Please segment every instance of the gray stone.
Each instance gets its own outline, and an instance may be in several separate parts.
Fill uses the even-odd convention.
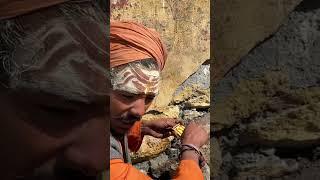
[[[166,151],[166,153],[170,159],[177,159],[178,161],[179,155],[180,150],[177,148],[168,148]]]
[[[174,95],[176,95],[181,92],[181,91],[187,87],[189,87],[196,84],[197,85],[202,89],[206,89],[210,88],[210,65],[201,65],[197,71],[193,74],[177,88]]]
[[[313,159],[315,160],[319,160],[320,158],[320,147],[316,147],[313,151]]]
[[[133,166],[141,171],[142,173],[147,174],[149,170],[150,166],[150,163],[147,161],[143,161],[145,162],[134,164]]]
[[[259,149],[260,152],[261,153],[268,156],[269,155],[270,156],[274,155],[276,150],[273,148],[263,148]]]
[[[159,156],[150,160],[150,170],[153,176],[157,178],[158,178],[162,175],[164,171],[168,170],[167,163],[169,160],[168,156],[166,154],[162,153]]]
[[[245,177],[254,175],[258,176],[279,177],[285,174],[298,170],[298,163],[295,161],[289,161],[281,160],[279,157],[275,156],[266,156],[261,154],[255,153],[242,153],[233,157],[233,163],[235,170],[237,173],[237,177]]]
[[[223,101],[224,98],[231,94],[233,90],[236,86],[240,79],[248,79],[261,76],[264,72],[276,70],[287,71],[289,75],[290,86],[297,87],[319,86],[320,82],[320,29],[318,28],[320,24],[320,9],[318,8],[311,11],[296,11],[292,12],[287,20],[272,37],[258,46],[242,59],[238,66],[235,67],[220,81],[215,89],[214,98],[216,102]]]
[[[204,112],[200,112],[195,109],[190,109],[192,110],[184,110],[183,113],[183,119],[185,120],[189,120],[203,116],[205,114]]]
[[[221,142],[223,162],[218,176],[231,179],[256,179],[289,180],[320,179],[319,153],[317,149],[312,150],[315,146],[319,146],[319,105],[311,101],[319,102],[317,97],[312,97],[310,102],[304,93],[298,94],[292,92],[306,89],[319,88],[320,83],[320,3],[316,0],[304,0],[299,6],[284,22],[277,32],[261,43],[239,61],[226,75],[214,88],[213,98],[214,100],[213,107],[220,103],[226,102],[235,92],[239,91],[239,84],[244,81],[256,79],[260,79],[271,72],[279,72],[286,75],[286,85],[281,88],[281,82],[261,91],[261,99],[257,99],[256,96],[250,96],[251,88],[247,86],[241,89],[242,95],[249,94],[247,99],[233,99],[238,102],[248,101],[248,108],[243,114],[231,113],[226,119],[219,129],[222,135]],[[308,154],[300,154],[299,148],[308,149]],[[248,140],[248,125],[251,133],[253,141]],[[275,82],[283,77],[276,76],[269,82]],[[275,156],[277,150],[283,150],[287,153],[282,152]],[[300,159],[309,159],[304,164]],[[234,166],[230,168],[230,159]],[[220,112],[226,113],[223,107]],[[239,104],[233,108],[239,108]],[[288,155],[291,159],[285,159]],[[268,147],[263,149],[259,146]],[[301,158],[298,156],[306,156]]]
[[[212,154],[210,156],[210,163],[211,169],[210,167],[211,172],[211,176],[214,177],[218,176],[219,171],[222,164],[222,156],[220,146],[218,140],[215,138],[211,138],[210,141],[210,146]]]

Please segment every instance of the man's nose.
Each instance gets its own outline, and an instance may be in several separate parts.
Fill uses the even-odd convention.
[[[130,110],[130,113],[135,116],[140,117],[144,115],[146,110],[145,98],[140,98],[134,101]]]
[[[80,171],[84,174],[92,176],[96,175],[105,170],[106,170],[109,165],[109,161],[107,161],[109,155],[108,140],[108,129],[107,122],[106,118],[99,118],[91,120],[80,129],[73,141],[65,150],[63,154],[63,163],[66,168],[70,168],[76,171]]]

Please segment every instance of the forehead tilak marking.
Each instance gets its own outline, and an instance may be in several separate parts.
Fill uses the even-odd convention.
[[[25,59],[26,56],[36,56],[32,54],[32,51],[37,52],[36,57],[42,59],[28,65],[28,69],[21,71],[18,77],[13,77],[10,85],[17,89],[20,88],[27,88],[59,95],[71,99],[88,101],[86,100],[97,95],[104,95],[108,92],[105,87],[101,88],[96,86],[97,83],[93,83],[98,80],[107,78],[106,68],[100,62],[97,58],[92,58],[88,55],[88,51],[80,47],[85,43],[79,44],[78,41],[73,36],[79,36],[79,33],[74,33],[68,28],[68,24],[61,21],[54,20],[50,23],[28,35],[24,40],[24,46],[16,49],[15,62],[19,62],[19,64],[24,64]],[[49,47],[43,48],[44,44],[48,44]],[[67,52],[62,50],[68,48],[70,49]],[[89,73],[91,77],[85,76]],[[27,50],[23,49],[28,46]],[[82,70],[88,71],[83,73]],[[80,35],[85,36],[85,34]]]
[[[158,84],[159,82],[144,81],[143,82],[141,78],[137,78],[137,76],[135,76],[132,72],[132,74],[123,79],[123,81],[117,85],[120,86],[126,86],[130,85],[130,81],[140,92],[144,92],[146,93],[148,92],[157,90]]]
[[[154,70],[146,70],[141,68],[134,64],[132,69],[132,73],[133,71],[134,75],[136,75],[139,82],[137,81],[132,81],[136,84],[139,84],[141,85],[140,87],[142,91],[146,94],[148,92],[153,92],[157,89],[159,81],[154,79],[159,79],[159,72]],[[139,83],[142,83],[142,86],[141,84]],[[150,75],[147,75],[148,74]]]
[[[151,92],[156,94],[158,89],[159,77],[159,72],[155,70],[146,70],[136,65],[131,65],[130,63],[130,66],[128,66],[118,72],[116,77],[118,78],[114,84],[115,88],[127,91],[131,91],[131,90],[137,93],[141,93],[142,92],[146,94]],[[149,74],[151,75],[146,75]]]
[[[139,80],[143,83],[156,84],[158,83],[159,76],[159,72],[155,70],[148,70],[142,69],[136,66],[132,66],[131,71],[138,79]]]

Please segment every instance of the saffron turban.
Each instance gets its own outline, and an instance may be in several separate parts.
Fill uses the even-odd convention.
[[[69,1],[71,0],[0,0],[0,20],[11,18],[21,15],[29,13],[40,9],[49,7],[55,5],[65,2]]]
[[[110,64],[111,68],[114,67],[143,59],[152,58],[156,60],[159,67],[162,70],[164,67],[167,56],[167,52],[165,46],[161,40],[159,33],[140,24],[133,22],[127,22],[111,21],[110,26]]]

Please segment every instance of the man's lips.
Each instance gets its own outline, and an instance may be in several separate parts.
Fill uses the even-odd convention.
[[[122,127],[120,128],[131,128],[129,127],[133,126],[134,123],[140,119],[130,119],[118,118],[114,118],[113,117],[114,121],[119,122],[120,125],[118,125]]]

